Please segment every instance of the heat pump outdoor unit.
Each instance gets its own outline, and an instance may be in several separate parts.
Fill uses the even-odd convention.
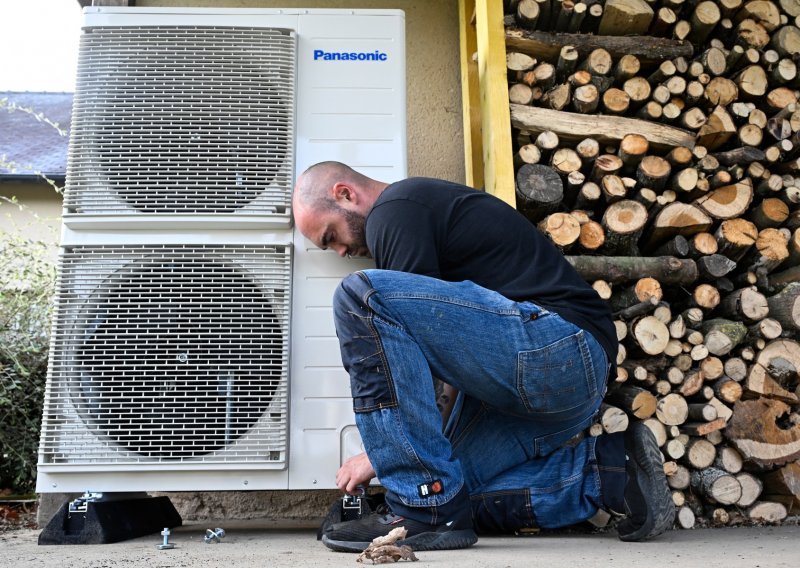
[[[339,464],[362,449],[354,421],[347,374],[343,371],[332,318],[331,295],[343,275],[370,265],[318,250],[292,227],[291,192],[296,176],[311,164],[338,159],[373,177],[390,183],[406,175],[404,15],[395,10],[171,9],[165,8],[85,8],[72,122],[57,293],[41,436],[37,492],[130,492],[145,491],[332,488]]]

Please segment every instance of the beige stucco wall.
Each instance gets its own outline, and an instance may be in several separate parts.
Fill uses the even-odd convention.
[[[53,245],[54,255],[60,238],[62,196],[51,186],[44,182],[0,182],[0,231],[18,233],[32,240],[42,241]],[[16,203],[9,203],[12,198],[16,198]]]
[[[464,182],[464,165],[461,108],[458,20],[458,0],[189,0],[137,0],[136,7],[226,7],[269,8],[276,7],[295,8],[376,8],[405,10],[406,19],[407,81],[408,175],[439,177],[459,182]]]

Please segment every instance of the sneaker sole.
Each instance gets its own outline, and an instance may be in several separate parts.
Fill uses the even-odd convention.
[[[448,550],[466,548],[476,543],[478,538],[474,530],[470,529],[441,532],[429,532],[421,533],[397,542],[397,546],[408,545],[415,551]],[[369,546],[371,542],[333,540],[324,535],[321,540],[324,545],[332,550],[339,552],[361,552]]]
[[[637,481],[644,495],[648,495],[652,497],[649,503],[647,519],[643,525],[633,532],[627,533],[618,533],[620,540],[628,542],[643,541],[655,537],[672,528],[675,516],[675,509],[663,469],[661,454],[652,432],[643,423],[637,423],[633,433],[635,440],[633,458],[637,465]],[[624,529],[624,520],[620,527]]]

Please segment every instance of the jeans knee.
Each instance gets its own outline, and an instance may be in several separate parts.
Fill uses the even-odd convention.
[[[352,313],[360,314],[368,310],[366,299],[372,289],[368,279],[360,272],[355,272],[350,274],[344,278],[334,292],[333,301],[333,311],[335,320],[338,325],[352,318]]]

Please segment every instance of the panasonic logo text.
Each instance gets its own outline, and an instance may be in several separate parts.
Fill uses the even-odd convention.
[[[333,61],[386,61],[388,57],[387,53],[376,50],[372,52],[327,52],[323,50],[314,50],[314,60]]]

